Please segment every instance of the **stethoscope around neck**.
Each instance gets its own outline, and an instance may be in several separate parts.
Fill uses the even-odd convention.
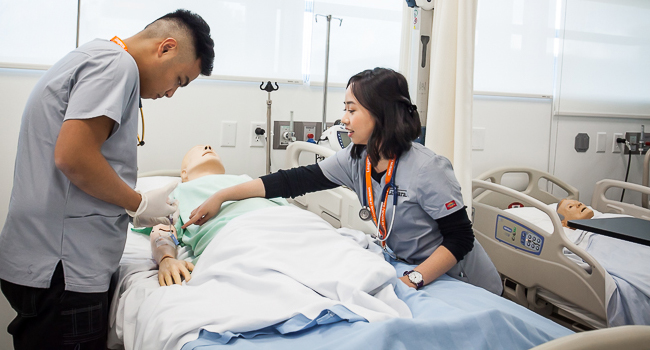
[[[385,207],[379,211],[379,216],[376,221],[377,230],[374,236],[381,242],[385,242],[390,235],[395,219],[396,208],[398,201],[398,193],[395,181],[397,167],[399,159],[398,157],[395,161],[393,171],[389,181],[383,188],[380,202],[379,203],[380,208],[382,207],[382,203],[385,201],[391,189],[393,190],[392,194],[393,196],[392,217],[391,222],[384,237],[380,234],[381,220],[383,216],[385,219]],[[368,195],[367,176],[363,176],[363,206],[359,212],[359,216],[362,220],[367,221],[371,219],[372,215],[371,209],[368,204]],[[389,177],[389,174],[385,175]],[[375,210],[374,206],[372,210]]]

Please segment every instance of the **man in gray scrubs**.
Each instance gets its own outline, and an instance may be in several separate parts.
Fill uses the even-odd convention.
[[[201,17],[188,11],[179,10],[156,20],[135,36],[122,40],[116,37],[111,40],[97,39],[81,46],[67,55],[46,72],[36,85],[29,98],[22,119],[15,167],[14,184],[6,223],[0,235],[0,276],[2,290],[17,314],[7,330],[13,335],[15,349],[105,349],[109,281],[117,267],[125,242],[129,213],[140,227],[170,222],[166,217],[175,211],[176,204],[166,202],[172,187],[142,194],[134,191],[137,169],[136,153],[139,98],[171,97],[179,87],[185,86],[200,74],[211,75],[214,53],[209,27]]]

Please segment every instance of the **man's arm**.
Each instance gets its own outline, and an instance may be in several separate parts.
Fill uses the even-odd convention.
[[[63,172],[72,183],[88,194],[109,203],[114,204],[132,211],[137,211],[142,196],[136,192],[120,178],[101,153],[101,148],[112,132],[115,121],[105,116],[101,116],[89,119],[68,120],[63,123],[56,143],[54,155],[56,167]]]

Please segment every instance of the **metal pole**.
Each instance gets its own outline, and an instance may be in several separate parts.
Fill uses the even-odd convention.
[[[272,101],[270,97],[271,93],[268,91],[267,110],[267,128],[266,126],[267,131],[266,135],[267,145],[267,151],[266,174],[270,174],[271,162],[271,146],[272,138],[271,134],[272,130],[271,123],[271,107]]]
[[[81,1],[82,0],[78,0],[77,14],[77,18],[76,37],[76,48],[80,47],[79,46],[79,38],[80,20]]]
[[[327,95],[328,79],[329,54],[331,25],[332,15],[316,15],[316,22],[318,16],[326,17],[327,21],[326,47],[325,58],[325,70],[323,92],[324,95],[323,100],[323,105],[322,128],[323,131],[327,129],[326,118]],[[340,21],[340,26],[342,23],[342,18],[333,18]]]
[[[330,36],[331,22],[332,16],[327,14],[327,30],[326,41],[325,64],[325,71],[323,91],[324,96],[323,99],[323,104],[322,127],[323,131],[327,129],[326,124],[326,112],[327,98],[328,76],[329,54],[330,40]]]

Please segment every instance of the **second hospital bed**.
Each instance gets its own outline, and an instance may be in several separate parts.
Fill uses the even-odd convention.
[[[623,307],[640,308],[650,313],[648,297],[639,292],[632,300],[623,300],[612,277],[601,263],[586,251],[586,240],[578,246],[571,230],[563,227],[555,210],[556,204],[563,198],[578,199],[579,193],[574,187],[547,173],[529,168],[499,168],[486,173],[473,180],[473,224],[476,236],[492,259],[504,282],[504,294],[510,299],[575,330],[606,328],[609,320],[613,319],[621,303],[632,303]],[[605,193],[612,188],[624,188],[646,194],[650,193],[650,188],[614,180],[602,180],[596,185],[591,205],[596,212],[623,214],[650,220],[650,210],[627,203],[618,202],[606,198]],[[527,175],[526,185],[520,191],[502,185],[504,176]],[[619,246],[628,247],[631,251],[650,252],[648,247],[604,237]],[[550,185],[556,186],[563,195],[554,195],[545,189]],[[647,275],[648,267],[639,262],[638,268]],[[610,300],[614,296],[619,299]]]
[[[158,287],[156,264],[152,262],[148,237],[130,231],[119,271],[115,276],[116,286],[110,316],[109,349],[133,349],[153,348],[168,336],[169,327],[159,317],[169,317],[171,322],[191,330],[192,335],[181,349],[214,349],[226,346],[233,349],[281,349],[294,348],[327,349],[337,348],[344,349],[374,348],[379,349],[493,349],[498,348],[527,349],[554,339],[570,335],[571,331],[504,298],[444,275],[418,292],[400,283],[395,283],[394,292],[411,310],[412,318],[393,318],[385,321],[369,323],[359,319],[338,319],[328,312],[313,320],[304,320],[300,329],[291,331],[292,325],[284,323],[269,325],[260,324],[260,328],[247,332],[210,332],[192,316],[192,311],[206,304],[188,303],[186,309],[179,307],[175,313],[156,314],[156,307],[163,308],[163,294],[173,289],[180,300],[190,302],[196,297],[206,297],[191,293],[191,286]],[[334,227],[341,227],[340,232],[370,250],[378,248],[361,231],[374,231],[358,218],[359,203],[353,192],[343,187],[319,194],[314,193],[295,200],[297,206],[315,213],[313,220],[318,224],[318,215]],[[317,146],[301,143],[288,148],[291,164],[296,166],[299,153],[303,151],[319,153],[326,156],[333,152]],[[388,259],[394,268],[396,277],[412,266]],[[179,181],[163,175],[152,179],[158,187],[165,181]],[[231,302],[251,304],[256,300],[247,300],[242,297]],[[250,221],[265,215],[260,210],[259,215],[248,215]],[[192,253],[181,250],[178,258],[186,257]],[[143,316],[143,308],[154,312]],[[278,301],[289,296],[277,295]],[[147,182],[141,179],[138,186]]]

